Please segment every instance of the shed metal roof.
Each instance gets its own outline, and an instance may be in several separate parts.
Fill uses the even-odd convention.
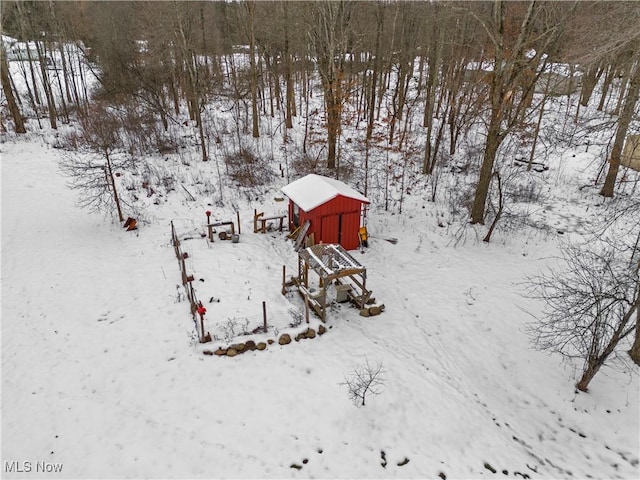
[[[358,200],[364,203],[370,203],[368,199],[353,188],[338,180],[315,174],[310,174],[287,185],[281,189],[284,194],[296,204],[305,211],[309,211],[340,195],[350,198]]]

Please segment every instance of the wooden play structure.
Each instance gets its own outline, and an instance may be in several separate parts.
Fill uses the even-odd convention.
[[[235,226],[233,221],[218,221],[220,222],[215,222],[207,224],[209,241],[213,242],[214,240],[215,227],[230,226],[231,228],[231,235],[228,235],[226,231],[219,232],[219,238],[222,240],[231,239],[235,233]]]
[[[266,233],[267,229],[267,223],[270,221],[279,221],[278,231],[282,232],[284,224],[284,220],[288,215],[275,215],[267,217],[264,217],[264,212],[259,213],[254,208],[254,220],[253,218],[254,233]]]
[[[286,281],[286,270],[283,266],[283,278],[282,293],[286,295],[287,287],[295,287],[304,299],[307,307],[307,316],[309,306],[320,317],[322,321],[326,321],[326,310],[332,299],[327,298],[329,289],[335,289],[335,301],[339,303],[350,301],[358,308],[363,316],[375,315],[384,310],[384,305],[374,306],[375,300],[371,297],[372,292],[366,288],[366,269],[339,244],[318,244],[298,251],[298,275]],[[319,280],[317,289],[310,287],[310,271],[315,272]]]
[[[207,222],[206,225],[208,229],[208,235],[209,241],[214,242],[214,233],[216,233],[215,227],[223,227],[230,226],[231,228],[229,233],[226,229],[221,231],[218,236],[222,240],[231,240],[235,243],[237,243],[239,238],[240,230],[240,217],[239,212],[236,212],[238,229],[236,234],[235,226],[233,221],[229,220],[225,221],[211,221],[212,211],[206,211]]]

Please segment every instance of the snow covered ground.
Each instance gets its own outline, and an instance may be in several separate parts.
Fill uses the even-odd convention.
[[[293,274],[297,259],[286,233],[252,234],[253,209],[271,214],[284,213],[287,204],[277,201],[286,179],[279,178],[256,195],[239,194],[225,176],[225,207],[217,205],[219,190],[216,163],[172,158],[148,158],[157,177],[174,176],[177,189],[146,198],[139,178],[120,179],[147,202],[139,230],[127,233],[108,218],[80,210],[58,169],[60,154],[54,134],[46,130],[17,138],[7,135],[0,146],[2,194],[2,474],[4,478],[507,478],[640,478],[639,382],[637,372],[606,368],[593,380],[588,394],[574,392],[578,365],[563,363],[560,357],[532,350],[524,329],[543,305],[521,296],[523,281],[556,262],[559,238],[579,238],[585,226],[600,214],[600,200],[593,188],[580,189],[593,180],[598,152],[585,146],[550,152],[550,170],[530,177],[544,202],[507,205],[515,211],[529,210],[530,221],[540,227],[498,230],[490,244],[481,243],[487,227],[461,229],[441,205],[429,202],[430,189],[418,178],[398,215],[397,196],[390,211],[384,211],[380,190],[369,195],[373,202],[369,217],[370,248],[355,257],[368,268],[367,284],[386,309],[380,316],[365,318],[346,304],[330,308],[325,336],[227,358],[202,354],[226,343],[225,328],[230,320],[251,330],[262,323],[262,301],[267,303],[270,331],[263,340],[287,330],[301,304],[295,295],[280,295],[282,264]],[[176,224],[198,296],[207,308],[205,328],[215,337],[212,343],[199,345],[170,238],[170,221]],[[366,362],[383,365],[384,390],[359,409],[348,398],[344,377]],[[202,238],[208,209],[216,220],[235,220],[235,207],[240,211],[242,231],[239,243]],[[256,150],[282,152],[275,134],[259,139]],[[232,124],[213,111],[221,132]],[[375,236],[398,237],[395,246]],[[180,185],[184,185],[197,199],[189,200]],[[551,120],[550,131],[562,129]]]
[[[5,478],[57,477],[62,478],[430,478],[639,478],[638,376],[607,369],[595,378],[587,395],[574,392],[574,367],[530,348],[523,328],[531,319],[521,308],[537,312],[542,306],[521,297],[519,283],[552,262],[558,246],[553,234],[513,236],[487,245],[471,239],[454,247],[450,229],[437,227],[433,212],[418,195],[410,197],[403,216],[372,210],[368,227],[373,234],[392,232],[399,244],[372,239],[370,248],[356,257],[368,268],[368,284],[387,310],[377,317],[364,318],[347,305],[330,310],[325,336],[229,358],[205,356],[197,343],[187,301],[178,301],[179,268],[170,242],[169,222],[176,218],[183,233],[204,231],[206,201],[188,202],[175,196],[156,208],[154,221],[128,233],[104,218],[78,209],[57,168],[58,152],[47,135],[33,134],[18,139],[8,138],[2,147],[2,456]],[[276,202],[278,182],[260,202],[240,201],[242,232],[240,244],[196,238],[183,243],[197,279],[199,296],[206,302],[208,329],[217,334],[215,320],[243,316],[261,319],[261,302],[266,300],[275,322],[297,305],[280,294],[281,265],[296,265],[292,246],[280,233],[252,234],[251,221],[254,207],[273,213],[284,204]],[[343,377],[366,361],[384,364],[384,391],[359,409],[349,401]],[[578,217],[580,206],[557,204],[558,220]],[[36,472],[60,464],[61,474]],[[215,207],[214,214],[225,218],[233,212]],[[569,233],[579,222],[563,222]]]

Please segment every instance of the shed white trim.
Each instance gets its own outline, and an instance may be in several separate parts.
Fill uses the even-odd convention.
[[[353,188],[338,180],[314,174],[310,174],[285,186],[281,190],[285,195],[302,209],[307,212],[323,204],[339,195],[358,200],[364,203],[370,203],[368,199]]]

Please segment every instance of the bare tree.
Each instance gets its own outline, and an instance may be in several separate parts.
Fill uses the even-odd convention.
[[[11,116],[14,122],[15,133],[26,133],[23,117],[15,97],[9,71],[9,66],[7,60],[4,44],[2,45],[1,56],[0,73],[1,83],[7,102]]]
[[[629,87],[625,97],[623,109],[617,123],[616,133],[609,161],[609,166],[603,187],[602,188],[600,194],[605,197],[613,197],[615,184],[620,166],[623,145],[640,95],[640,48],[637,49],[636,56],[636,60],[635,64],[631,66],[629,76]]]
[[[358,366],[349,374],[345,377],[345,381],[340,385],[346,385],[348,389],[348,394],[350,399],[357,407],[364,406],[368,395],[379,395],[382,391],[384,384],[382,362],[375,365],[370,365],[367,359],[364,365]]]
[[[249,43],[250,82],[252,118],[252,134],[253,138],[259,138],[258,102],[257,94],[258,88],[258,71],[256,63],[256,48],[255,25],[255,19],[256,5],[255,1],[243,1],[246,20],[245,25],[246,33]]]
[[[543,300],[546,304],[543,317],[528,327],[534,344],[539,349],[559,353],[566,358],[583,362],[582,374],[576,385],[579,390],[587,391],[590,382],[619,346],[632,334],[636,327],[633,317],[638,308],[640,297],[637,265],[630,263],[624,252],[628,250],[611,234],[607,238],[581,245],[568,245],[563,248],[563,269],[551,269],[549,273],[533,279],[528,286],[529,297]]]
[[[33,37],[39,66],[42,83],[46,99],[50,124],[52,129],[57,129],[57,109],[52,86],[53,82],[51,78],[47,67],[49,59],[48,54],[49,50],[47,41],[43,41],[41,38],[43,31],[47,32],[51,30],[49,19],[48,5],[36,2],[30,5],[28,15],[26,15],[29,25],[30,33]],[[22,2],[16,2],[19,9]]]
[[[640,200],[636,200],[622,205],[618,202],[612,202],[609,206],[607,215],[596,232],[596,239],[611,234],[610,232],[615,232],[616,237],[625,240],[622,244],[621,252],[628,261],[628,264],[631,271],[635,270],[636,281],[640,281],[640,225],[637,220],[640,213]],[[635,333],[633,344],[628,353],[630,357],[635,364],[640,365],[640,295],[636,294],[635,305],[632,305],[631,310],[636,312]],[[636,291],[640,291],[640,286],[636,285]]]
[[[579,64],[588,71],[583,79],[580,105],[586,106],[600,78],[606,72],[601,100],[598,109],[602,107],[605,96],[613,77],[621,77],[617,104],[611,113],[618,116],[616,120],[616,131],[609,159],[609,165],[606,178],[600,194],[605,197],[613,197],[615,185],[620,165],[620,157],[627,132],[634,115],[637,115],[637,107],[640,96],[640,30],[637,25],[640,20],[640,10],[636,2],[582,2],[573,21],[567,28],[568,35],[573,36],[567,40],[571,47],[565,51],[565,58],[570,62]],[[598,18],[597,28],[587,19]]]
[[[345,57],[348,49],[349,29],[350,18],[353,6],[351,1],[345,0],[331,2],[314,2],[311,7],[309,34],[314,48],[324,93],[327,131],[327,168],[336,168],[336,146],[341,127],[341,122],[345,85],[344,73],[345,67]]]
[[[173,3],[175,19],[175,39],[179,47],[182,59],[183,65],[187,73],[186,78],[186,90],[189,108],[192,115],[197,124],[203,161],[208,161],[207,144],[204,131],[202,112],[204,97],[204,87],[199,62],[194,43],[196,39],[196,27],[197,11],[188,4],[177,3]]]
[[[115,208],[120,222],[125,221],[116,185],[117,170],[126,168],[131,165],[132,159],[121,151],[124,144],[121,134],[121,121],[118,115],[109,108],[97,103],[92,106],[87,117],[81,120],[81,134],[70,139],[67,146],[76,150],[66,153],[60,163],[60,168],[63,174],[70,179],[69,187],[80,192],[78,203],[80,207],[96,211],[111,211]]]
[[[544,4],[532,0],[525,5],[516,2],[510,3],[503,0],[494,0],[491,19],[486,19],[479,15],[477,17],[490,41],[493,52],[493,71],[490,76],[489,102],[490,112],[485,149],[471,213],[471,223],[483,223],[488,191],[499,147],[512,129],[520,123],[523,110],[528,107],[528,100],[539,75],[538,66],[543,55],[560,37],[562,23],[572,10],[562,11],[562,7],[556,10],[554,5]],[[521,22],[518,29],[513,29],[515,21],[507,13],[507,9]]]
[[[440,69],[442,57],[444,38],[446,28],[443,17],[441,6],[437,2],[432,6],[433,18],[430,25],[430,31],[428,49],[427,75],[425,93],[425,106],[423,120],[423,125],[426,129],[426,137],[424,157],[422,169],[422,173],[427,174],[432,174],[436,163],[437,150],[433,148],[432,135],[434,128],[434,117],[436,102],[436,94],[440,77]]]

